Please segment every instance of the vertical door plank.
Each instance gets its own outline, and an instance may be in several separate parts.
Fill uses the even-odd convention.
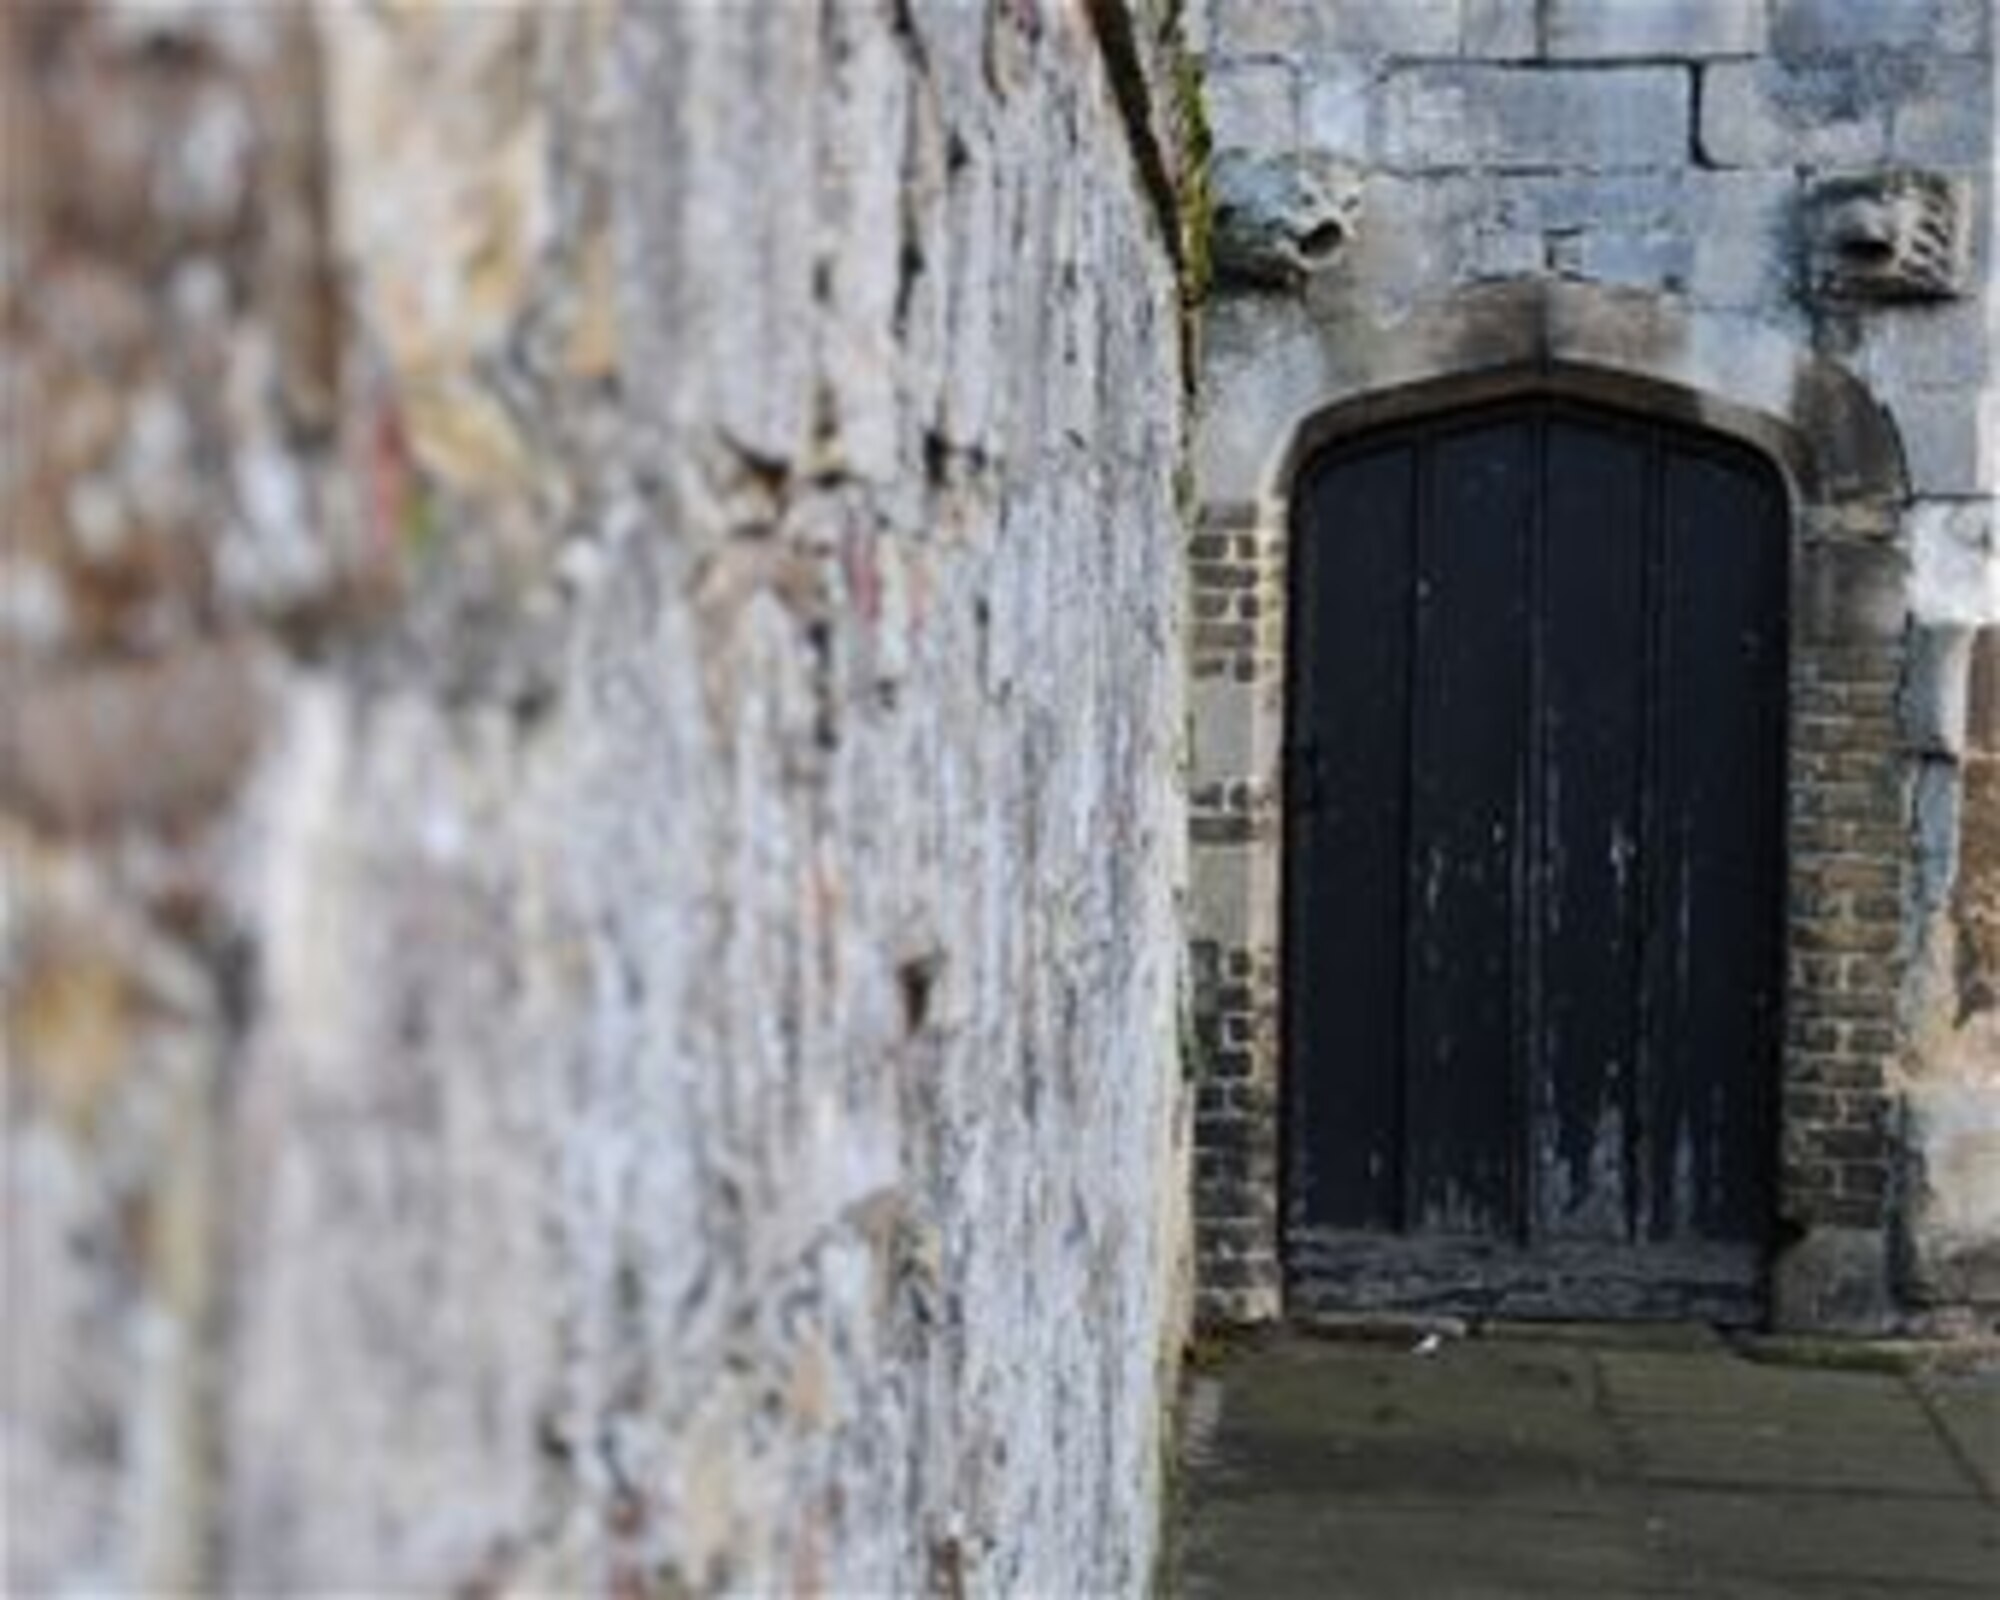
[[[1335,463],[1308,479],[1295,525],[1294,630],[1289,887],[1286,914],[1288,1064],[1293,1078],[1287,1146],[1289,1205],[1299,1220],[1340,1226],[1393,1228],[1400,1225],[1403,854],[1406,825],[1409,629],[1414,553],[1414,447],[1404,444]]]
[[[1768,1215],[1781,949],[1786,579],[1782,490],[1762,464],[1669,446],[1664,463],[1662,619],[1658,869],[1651,935],[1669,957],[1657,964],[1647,1138],[1651,1236],[1755,1241],[1763,1235]]]
[[[1646,444],[1637,432],[1557,419],[1549,424],[1541,608],[1539,854],[1535,932],[1539,942],[1532,1137],[1538,1234],[1624,1240],[1630,1229],[1630,1167],[1637,1024],[1639,797],[1646,654],[1644,611]]]
[[[1517,1226],[1523,1115],[1516,1079],[1515,940],[1527,716],[1528,618],[1526,576],[1536,489],[1534,434],[1529,421],[1515,418],[1441,433],[1429,444],[1419,532],[1408,871],[1406,1050],[1407,1195],[1412,1224],[1441,1234],[1506,1234]]]

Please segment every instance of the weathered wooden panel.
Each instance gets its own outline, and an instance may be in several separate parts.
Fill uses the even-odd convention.
[[[1540,643],[1537,850],[1541,873],[1536,955],[1539,1070],[1535,1075],[1535,1224],[1544,1234],[1618,1238],[1627,1229],[1636,1197],[1628,1181],[1636,1122],[1637,968],[1640,930],[1636,902],[1646,685],[1645,628],[1645,442],[1638,435],[1556,421],[1550,424]]]
[[[1289,942],[1302,956],[1287,987],[1287,1032],[1314,1045],[1300,1061],[1288,1156],[1292,1208],[1359,1226],[1400,1225],[1403,845],[1407,824],[1409,614],[1414,560],[1415,451],[1403,446],[1360,456],[1310,480],[1304,491],[1314,526],[1337,531],[1338,549],[1313,541],[1299,551],[1301,605],[1295,616],[1301,662],[1340,649],[1343,670],[1302,675],[1293,686],[1298,731],[1291,755],[1294,858],[1299,863],[1288,902]],[[1341,751],[1339,785],[1326,782],[1326,760]]]
[[[1678,430],[1553,402],[1518,404],[1378,433],[1316,462],[1298,499],[1287,915],[1288,1265],[1295,1305],[1404,1304],[1592,1315],[1744,1314],[1754,1306],[1770,1197],[1782,947],[1786,524],[1780,480],[1749,453]]]
[[[1783,524],[1776,486],[1733,459],[1669,448],[1662,463],[1661,668],[1656,690],[1662,747],[1656,786],[1658,900],[1648,921],[1659,950],[1645,1138],[1649,1170],[1645,1224],[1651,1237],[1751,1238],[1761,1233],[1767,1208],[1773,1074],[1755,1069],[1775,1056],[1781,990],[1785,567],[1783,541],[1767,532]]]
[[[1521,877],[1520,792],[1525,779],[1528,642],[1526,580],[1534,485],[1533,441],[1525,424],[1508,421],[1436,439],[1427,449],[1425,512],[1420,518],[1412,713],[1405,1026],[1407,1221],[1416,1228],[1447,1232],[1505,1232],[1513,1226],[1519,1177],[1513,988],[1517,975],[1517,885]]]

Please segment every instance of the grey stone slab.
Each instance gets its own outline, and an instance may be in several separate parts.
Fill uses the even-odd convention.
[[[1675,1552],[1675,1568],[1712,1580],[1781,1580],[1796,1584],[1933,1585],[1985,1593],[2000,1570],[2000,1515],[1978,1504],[1955,1500],[1872,1498],[1860,1504],[1846,1494],[1750,1493],[1680,1490],[1656,1496],[1649,1505],[1661,1536]]]
[[[1785,57],[1811,57],[1880,49],[1923,49],[1964,52],[1976,51],[1986,36],[1988,0],[1774,0],[1770,39],[1774,51]]]
[[[1915,494],[1944,497],[1981,495],[1993,489],[2000,470],[1993,451],[1997,409],[1992,394],[1978,395],[1929,389],[1883,396],[1903,438],[1911,488]]]
[[[1902,1373],[1788,1367],[1746,1360],[1714,1338],[1665,1339],[1526,1328],[1444,1345],[1423,1356],[1404,1345],[1278,1341],[1229,1362],[1214,1389],[1220,1412],[1192,1463],[1190,1508],[1176,1593],[1209,1596],[1491,1597],[1700,1595],[1706,1600],[1964,1600],[1989,1593],[2000,1562],[2000,1518]],[[1997,1429],[1994,1386],[1970,1379],[1933,1402],[1985,1441]]]
[[[1644,1513],[1636,1501],[1588,1512],[1358,1506],[1301,1487],[1212,1508],[1188,1548],[1178,1593],[1190,1597],[1364,1597],[1368,1600],[1492,1600],[1530,1596],[1651,1596],[1692,1592],[1675,1584],[1648,1534]]]
[[[1442,1493],[1530,1495],[1551,1489],[1561,1494],[1610,1475],[1617,1465],[1616,1441],[1596,1409],[1595,1377],[1588,1359],[1570,1349],[1447,1343],[1429,1356],[1396,1345],[1308,1344],[1265,1357],[1226,1383],[1226,1423],[1218,1442],[1224,1453],[1262,1461],[1283,1460],[1354,1493],[1430,1499]]]
[[[1994,123],[1993,63],[1978,59],[1946,59],[1925,61],[1921,75],[1891,109],[1889,157],[1905,163],[1976,168],[1992,162],[2000,134]]]
[[[1899,713],[1906,747],[1931,755],[1955,757],[1963,753],[1966,732],[1969,668],[1975,630],[1964,624],[1926,624],[1911,628],[1908,658],[1899,694]]]
[[[1360,162],[1367,157],[1375,77],[1364,63],[1350,58],[1315,64],[1304,80],[1300,95],[1299,138],[1307,148]]]
[[[1876,1415],[1821,1416],[1804,1409],[1727,1420],[1678,1421],[1655,1417],[1630,1422],[1630,1439],[1642,1476],[1655,1484],[1781,1490],[1840,1491],[1873,1495],[1969,1498],[1971,1485],[1924,1418],[1907,1412],[1892,1419]]]
[[[1212,42],[1242,52],[1355,52],[1386,55],[1449,56],[1457,54],[1461,34],[1459,0],[1396,0],[1390,3],[1331,4],[1323,0],[1214,0],[1210,24]]]
[[[1484,1342],[1550,1344],[1593,1350],[1613,1349],[1722,1356],[1730,1350],[1722,1335],[1710,1324],[1699,1322],[1567,1322],[1505,1321],[1482,1325],[1479,1336]]]
[[[1926,1380],[1926,1390],[1935,1417],[1990,1499],[2000,1506],[2000,1370],[1973,1376],[1940,1376]]]
[[[1912,506],[1906,519],[1911,556],[1910,605],[1913,613],[1926,622],[1956,621],[1979,624],[2000,610],[2000,574],[1992,560],[1996,546],[1993,505],[1982,501],[1927,501]],[[1968,730],[1976,747],[1980,746],[1984,735],[1976,720]]]
[[[1881,389],[1977,389],[1996,367],[1988,333],[1986,306],[1973,300],[1916,305],[1883,310],[1861,320],[1858,348],[1848,362],[1867,381]]]
[[[1535,8],[1515,0],[1461,0],[1460,54],[1467,58],[1515,60],[1533,58],[1540,50]]]
[[[1783,305],[1797,273],[1792,241],[1798,182],[1791,172],[1735,171],[1690,175],[1686,226],[1693,244],[1685,289],[1690,299],[1703,306],[1731,309],[1768,308]]]
[[[1667,1352],[1603,1350],[1597,1356],[1606,1403],[1620,1416],[1642,1419],[1725,1421],[1818,1409],[1853,1417],[1866,1423],[1908,1421],[1916,1416],[1910,1399],[1893,1374],[1820,1370],[1753,1362],[1729,1353],[1715,1357]]]
[[[1685,69],[1657,66],[1615,66],[1586,70],[1537,71],[1482,64],[1428,64],[1395,71],[1384,84],[1378,156],[1391,167],[1406,171],[1470,167],[1531,170],[1571,166],[1582,151],[1599,170],[1681,165],[1687,152],[1691,86]]]
[[[1718,62],[1702,68],[1699,143],[1704,161],[1723,167],[1863,166],[1883,159],[1888,149],[1891,100],[1885,85],[1850,62],[1791,71],[1765,59],[1757,62]]]
[[[1205,81],[1209,120],[1216,148],[1247,147],[1263,151],[1289,151],[1299,138],[1298,80],[1295,67],[1286,61],[1255,61],[1221,65],[1211,70]]]
[[[1549,0],[1544,8],[1546,52],[1553,59],[1688,58],[1755,55],[1766,46],[1767,20],[1762,0]]]

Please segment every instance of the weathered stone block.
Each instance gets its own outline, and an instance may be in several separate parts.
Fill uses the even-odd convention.
[[[1974,396],[1948,391],[1926,390],[1885,396],[1904,443],[1911,488],[1915,494],[1947,497],[1984,495],[1994,488],[2000,464],[1995,455],[1996,417],[2000,415],[2000,397],[1990,391]]]
[[[1765,312],[1784,304],[1790,284],[1796,181],[1790,173],[1737,171],[1691,175],[1685,226],[1692,237],[1693,257],[1685,286],[1689,298],[1703,306]]]
[[[1977,49],[1987,34],[1987,0],[1774,0],[1770,40],[1774,51],[1782,57],[1803,58],[1877,49],[1924,49],[1969,52]]]
[[[1308,149],[1359,163],[1365,160],[1370,147],[1371,106],[1375,84],[1374,75],[1364,64],[1351,58],[1341,58],[1314,66],[1306,76],[1301,93],[1300,139]]]
[[[2000,547],[1996,547],[1993,504],[1985,500],[1966,501],[1932,500],[1914,504],[1907,514],[1907,537],[1912,559],[1911,604],[1916,618],[1927,623],[1960,623],[1976,626],[2000,618]]]
[[[1976,629],[1968,663],[1968,701],[1966,735],[1968,748],[1982,757],[2000,756],[2000,625],[1988,625]]]
[[[1379,157],[1393,169],[1419,171],[1466,167],[1532,169],[1566,167],[1585,149],[1594,168],[1607,169],[1678,165],[1686,153],[1691,89],[1686,72],[1670,67],[1610,67],[1587,71],[1536,71],[1489,65],[1423,65],[1395,72],[1384,85]]]
[[[1965,745],[1974,629],[1958,624],[1926,624],[1911,629],[1904,679],[1898,699],[1905,746],[1921,754],[1954,757],[1962,753]]]
[[[1217,147],[1246,147],[1275,153],[1289,151],[1300,141],[1298,70],[1289,62],[1253,61],[1218,65],[1206,76],[1207,112]]]
[[[1979,299],[1969,297],[1956,303],[1908,304],[1888,314],[1857,319],[1858,348],[1847,360],[1861,378],[1880,392],[1953,388],[1972,393],[1984,384],[1994,364],[1987,328],[1988,309]]]
[[[1991,173],[1996,138],[1993,64],[1987,59],[1929,60],[1897,102],[1893,115],[1888,155],[1897,161],[1959,167]]]
[[[1849,64],[1787,72],[1768,60],[1753,62],[1721,62],[1702,67],[1699,143],[1703,159],[1714,167],[1860,166],[1881,160],[1889,147],[1889,104],[1884,95]]]
[[[1461,24],[1460,53],[1468,59],[1520,60],[1532,58],[1539,54],[1535,8],[1515,0],[1461,0]]]
[[[1460,0],[1396,0],[1390,3],[1335,4],[1325,0],[1215,0],[1210,23],[1211,40],[1241,52],[1358,53],[1380,55],[1450,56],[1457,53],[1461,36]]]
[[[2000,1305],[2000,1081],[1927,1083],[1914,1086],[1907,1098],[1909,1137],[1919,1184],[1908,1223],[1911,1287],[1922,1300]]]
[[[1638,57],[1690,58],[1753,55],[1765,48],[1767,23],[1763,7],[1754,0],[1550,0],[1544,9],[1547,53],[1552,59],[1603,59]]]
[[[265,709],[252,653],[242,648],[198,646],[152,662],[110,665],[13,686],[24,692],[0,728],[0,805],[55,829],[78,830],[188,824],[226,800],[251,763],[262,731]]]
[[[1844,1331],[1858,1333],[1882,1332],[1892,1325],[1894,1315],[1887,1235],[1875,1228],[1818,1225],[1809,1228],[1803,1236],[1780,1253],[1774,1267],[1772,1287],[1772,1321],[1779,1330]]]
[[[1578,239],[1577,270],[1580,275],[1597,282],[1668,292],[1681,291],[1691,273],[1694,260],[1694,240],[1681,228],[1661,228],[1641,231],[1585,230]]]
[[[1840,648],[1859,640],[1893,640],[1901,638],[1907,616],[1904,558],[1894,546],[1880,543],[1825,543],[1808,546],[1795,579],[1794,611],[1796,635],[1804,643],[1821,643]]]

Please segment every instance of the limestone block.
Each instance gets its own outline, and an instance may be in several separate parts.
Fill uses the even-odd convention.
[[[1534,72],[1485,65],[1423,65],[1395,71],[1384,84],[1378,155],[1391,169],[1428,171],[1458,167],[1487,167],[1503,170],[1565,167],[1583,150],[1600,170],[1679,165],[1687,150],[1690,86],[1684,70],[1654,66],[1612,67],[1586,71]]]
[[[1217,783],[1239,782],[1262,775],[1265,756],[1258,740],[1257,694],[1253,686],[1220,679],[1204,679],[1192,686],[1190,708],[1193,737],[1190,783],[1196,787]]]
[[[1551,0],[1545,8],[1547,52],[1551,59],[1611,59],[1623,57],[1690,58],[1757,55],[1765,47],[1767,20],[1760,0],[1569,0]]]
[[[1989,346],[1987,307],[1971,299],[1950,303],[1911,303],[1858,320],[1858,344],[1848,363],[1868,382],[1883,392],[1953,388],[1970,391],[1980,388],[1994,368],[1994,355]]]
[[[1802,164],[1855,168],[1882,160],[1888,148],[1890,103],[1849,64],[1786,71],[1768,60],[1755,62],[1719,62],[1703,67],[1699,140],[1703,160],[1714,166],[1792,168]]]
[[[1910,1224],[1913,1285],[1925,1298],[1990,1305],[2000,1300],[2000,1080],[1946,1081],[1914,1085],[1906,1097],[1911,1143],[1922,1179]]]
[[[1362,226],[1327,282],[1351,285],[1385,308],[1404,306],[1470,278],[1482,254],[1481,224],[1489,212],[1480,180],[1453,175],[1432,179],[1414,179],[1373,172],[1365,179],[1361,192]]]
[[[1223,64],[1210,71],[1204,81],[1210,127],[1217,147],[1239,146],[1278,153],[1289,151],[1299,142],[1300,132],[1297,71],[1292,63],[1261,61]]]
[[[202,645],[153,662],[109,665],[18,685],[26,692],[0,731],[0,806],[34,818],[48,827],[73,830],[185,824],[208,814],[231,794],[257,749],[264,712],[254,658],[245,650]]]
[[[1981,757],[2000,758],[2000,619],[1976,628],[1968,671],[1967,737],[1970,748]]]
[[[1886,641],[1901,639],[1909,618],[1906,565],[1901,552],[1884,542],[1828,544],[1814,549],[1809,560],[1800,563],[1793,600],[1796,634],[1799,642],[1840,646],[1865,640]]]
[[[1301,93],[1299,136],[1304,148],[1360,164],[1366,161],[1369,149],[1371,110],[1375,85],[1374,75],[1363,62],[1351,58],[1340,58],[1313,65],[1304,78]]]
[[[1209,845],[1194,850],[1190,865],[1189,925],[1201,936],[1229,948],[1269,946],[1276,930],[1268,925],[1276,912],[1279,865],[1277,852],[1265,845]]]
[[[1780,57],[1801,58],[1887,48],[1970,53],[1977,50],[1987,35],[1988,0],[1774,0],[1771,27],[1771,46]]]
[[[1924,623],[1978,625],[2000,621],[2000,540],[1996,540],[1994,507],[1991,501],[1926,500],[1914,504],[1906,514],[1906,529],[1911,552],[1911,607],[1914,615]]]
[[[1976,630],[1964,624],[1921,623],[1912,628],[1899,700],[1899,711],[1905,747],[1925,755],[1956,757],[1964,752],[1967,731],[1971,663]]]
[[[1888,155],[1896,161],[1991,172],[1996,144],[1994,64],[1986,59],[1927,59],[1920,76],[1899,99],[1892,115]]]
[[[1774,1265],[1771,1290],[1773,1325],[1780,1330],[1882,1333],[1893,1324],[1894,1304],[1890,1276],[1889,1241],[1884,1233],[1869,1228],[1814,1226],[1781,1253]]]
[[[1213,0],[1209,29],[1212,44],[1248,53],[1295,51],[1308,54],[1358,53],[1380,55],[1450,56],[1457,53],[1461,37],[1460,0],[1398,0],[1394,3],[1335,4],[1324,0]]]
[[[1588,230],[1578,237],[1575,250],[1576,274],[1597,282],[1675,293],[1686,284],[1694,262],[1694,240],[1681,228],[1657,228],[1643,231]]]
[[[1981,496],[1991,492],[2000,473],[2000,460],[1996,460],[1996,416],[2000,416],[2000,397],[1990,390],[1974,396],[1946,391],[1924,390],[1884,396],[1902,437],[1912,491],[1918,495]]]
[[[1539,53],[1535,8],[1515,0],[1461,0],[1461,25],[1460,54],[1469,59],[1530,60]]]
[[[1686,294],[1697,304],[1727,309],[1772,308],[1784,304],[1790,287],[1796,181],[1789,172],[1738,172],[1701,173],[1690,177],[1688,229],[1692,237],[1693,253],[1686,283]]]

